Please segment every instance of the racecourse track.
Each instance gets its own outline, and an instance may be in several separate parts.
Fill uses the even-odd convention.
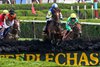
[[[27,41],[29,40],[21,41],[6,42],[8,41],[4,42],[6,41],[0,41],[0,53],[34,53],[32,52],[36,53],[34,52],[38,53],[53,52],[59,52],[74,51],[78,51],[83,50],[81,51],[85,50],[83,51],[92,50],[98,50],[96,51],[100,50],[100,39],[94,40],[79,39],[74,39],[76,40],[63,41],[56,44],[51,44],[51,42],[49,41],[43,41],[35,40]]]

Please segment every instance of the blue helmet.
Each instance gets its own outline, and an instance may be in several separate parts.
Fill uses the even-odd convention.
[[[52,3],[52,8],[58,8],[58,6],[55,2],[53,5]]]

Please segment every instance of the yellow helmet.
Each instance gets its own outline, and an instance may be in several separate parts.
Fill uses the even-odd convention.
[[[76,18],[77,17],[75,13],[73,13],[69,16],[72,18]]]
[[[3,10],[3,14],[5,14],[9,13],[8,10]]]

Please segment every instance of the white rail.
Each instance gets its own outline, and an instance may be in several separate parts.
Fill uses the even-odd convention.
[[[46,21],[36,20],[19,20],[22,22],[29,22],[42,23],[46,23]],[[81,24],[92,25],[100,25],[100,23],[87,22],[81,22]],[[66,23],[66,21],[61,21],[61,23]]]

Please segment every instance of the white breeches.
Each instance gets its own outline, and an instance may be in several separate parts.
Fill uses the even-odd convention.
[[[10,21],[9,20],[9,24],[8,26],[4,20],[4,22],[3,27],[5,28],[9,28],[7,27],[13,26],[14,22],[14,20]]]

